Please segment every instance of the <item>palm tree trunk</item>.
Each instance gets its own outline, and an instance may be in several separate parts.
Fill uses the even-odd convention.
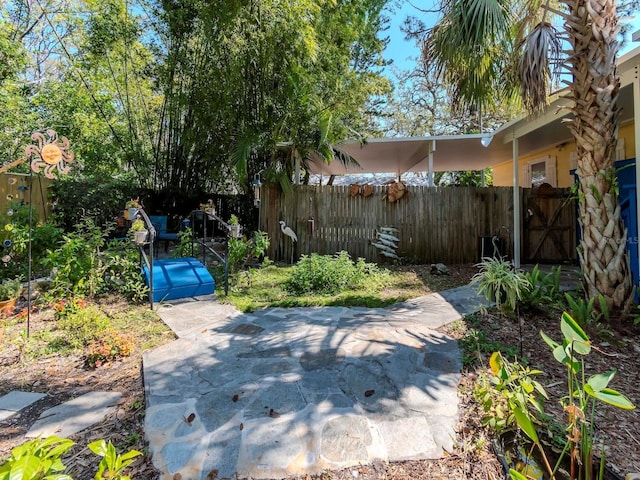
[[[601,293],[610,307],[627,310],[633,298],[633,293],[626,242],[627,232],[622,223],[617,191],[616,172],[614,166],[619,120],[619,110],[616,104],[619,93],[620,84],[616,69],[618,25],[615,0],[564,0],[570,10],[566,26],[574,52],[570,59],[574,81],[569,83],[570,91],[569,97],[574,103],[572,109],[574,118],[569,126],[576,140],[577,170],[580,182],[579,207],[579,217],[582,233],[579,250],[579,257],[585,277],[585,287],[588,298],[597,298]]]

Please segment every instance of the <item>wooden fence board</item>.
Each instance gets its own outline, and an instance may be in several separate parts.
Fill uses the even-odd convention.
[[[267,232],[272,241],[268,254],[271,259],[278,261],[291,261],[291,241],[280,232],[279,220],[284,220],[298,235],[294,258],[314,252],[320,254],[334,254],[344,249],[354,258],[360,257],[382,263],[386,260],[371,243],[375,238],[375,232],[381,226],[392,226],[398,229],[399,243],[398,254],[409,261],[432,263],[470,263],[479,261],[479,238],[499,234],[504,244],[504,252],[510,259],[513,251],[513,189],[509,187],[450,187],[444,188],[408,187],[409,194],[394,203],[382,201],[385,186],[375,186],[373,196],[365,198],[360,195],[351,198],[348,186],[296,186],[286,195],[271,186],[263,186],[262,201],[260,209],[261,229]],[[307,223],[311,217],[315,221],[312,234]]]
[[[29,203],[29,188],[31,181],[33,190],[31,194],[36,218],[40,221],[44,221],[51,213],[51,206],[48,198],[47,189],[52,184],[53,180],[37,175],[33,175],[5,172],[0,177],[0,207],[1,211],[6,212],[12,204],[13,201]]]

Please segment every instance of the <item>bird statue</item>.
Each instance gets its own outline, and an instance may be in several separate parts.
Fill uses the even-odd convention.
[[[292,239],[291,256],[291,264],[293,264],[294,244],[297,240],[297,236],[293,230],[290,227],[286,226],[284,221],[280,221],[279,223],[281,228],[282,233],[291,238]]]
[[[290,227],[286,226],[284,221],[280,221],[279,224],[280,224],[282,233],[283,233],[291,238],[293,242],[297,242],[297,236],[293,230]]]

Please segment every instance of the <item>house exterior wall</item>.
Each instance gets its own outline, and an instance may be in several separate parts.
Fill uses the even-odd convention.
[[[556,161],[556,167],[557,183],[556,187],[563,188],[569,187],[575,182],[570,172],[576,166],[572,160],[572,154],[575,150],[575,142],[572,140],[563,145],[550,147],[529,155],[519,157],[519,187],[526,187],[529,185],[522,185],[525,177],[524,171],[526,167],[530,162],[549,157],[555,157]],[[619,128],[619,138],[623,140],[624,144],[624,152],[619,160],[635,157],[635,143],[634,122],[629,122]],[[493,167],[493,186],[513,186],[513,161],[504,162]]]

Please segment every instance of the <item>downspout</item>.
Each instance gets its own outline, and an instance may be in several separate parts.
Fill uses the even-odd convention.
[[[512,142],[513,150],[513,253],[513,264],[516,269],[520,268],[521,258],[520,260],[521,230],[520,212],[521,208],[520,204],[519,185],[518,141],[514,133]]]
[[[434,160],[434,152],[436,149],[436,141],[434,140],[429,144],[428,165],[428,187],[435,187],[433,160]]]
[[[640,184],[640,169],[638,164],[640,157],[640,65],[635,65],[634,70],[633,95],[634,107],[634,125],[635,147],[635,174],[636,196],[636,225],[640,225],[640,195],[638,195],[638,187]],[[638,248],[638,243],[637,239],[628,239],[628,246],[632,245],[636,248]],[[638,270],[640,273],[640,256],[638,256],[639,267]]]

